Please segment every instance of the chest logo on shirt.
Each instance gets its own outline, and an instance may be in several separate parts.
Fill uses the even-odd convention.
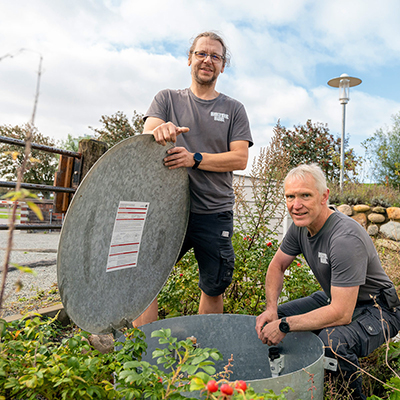
[[[211,117],[214,117],[214,121],[226,122],[225,121],[225,119],[229,119],[229,115],[222,113],[212,112],[210,113]]]
[[[327,254],[320,252],[318,252],[318,256],[320,261],[320,263],[324,264],[328,264],[328,259]]]

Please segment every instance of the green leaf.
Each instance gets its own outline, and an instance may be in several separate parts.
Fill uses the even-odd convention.
[[[24,273],[29,273],[35,275],[33,276],[37,276],[37,272],[32,269],[28,267],[22,266],[18,264],[14,263],[9,263],[13,266],[20,271]]]
[[[134,361],[128,361],[123,364],[124,369],[131,369],[135,368],[140,367],[143,365],[144,365],[148,366],[149,364],[144,362]]]
[[[222,357],[221,353],[217,352],[211,352],[210,355],[210,357],[217,361],[218,360],[222,358]]]
[[[41,221],[44,219],[41,211],[37,204],[36,204],[32,202],[28,201],[27,204],[32,210]]]
[[[214,367],[209,365],[205,366],[200,367],[206,372],[206,373],[210,375],[214,375],[216,371]]]
[[[199,376],[198,378],[197,376],[193,378],[190,383],[190,391],[194,391],[203,390],[205,387],[205,381],[203,381]]]
[[[187,373],[190,375],[194,375],[198,369],[198,366],[196,365],[190,365],[187,369]]]
[[[198,364],[202,362],[203,361],[209,357],[207,355],[207,357],[203,355],[201,355],[196,357],[192,360],[192,364]]]
[[[152,357],[152,358],[156,358],[162,356],[164,356],[165,352],[159,349],[158,349],[154,351],[153,350]]]

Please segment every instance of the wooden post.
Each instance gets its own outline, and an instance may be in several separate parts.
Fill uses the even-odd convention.
[[[84,139],[79,142],[79,148],[78,152],[82,154],[81,159],[61,155],[60,158],[58,170],[55,175],[54,186],[69,187],[77,188],[83,178],[98,159],[108,150],[108,144],[92,139]],[[73,195],[69,193],[56,193],[54,203],[54,212],[59,213],[65,213],[67,210]]]
[[[84,139],[79,142],[79,151],[82,155],[83,162],[82,166],[81,175],[81,180],[100,157],[108,150],[108,146],[106,143],[92,139]]]
[[[55,174],[54,185],[62,187],[71,187],[71,181],[74,158],[68,156],[60,155],[58,170]],[[70,193],[64,193],[58,192],[55,194],[54,205],[55,212],[61,213],[65,213],[68,207],[70,199]]]

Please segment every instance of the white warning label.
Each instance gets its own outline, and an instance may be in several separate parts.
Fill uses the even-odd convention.
[[[113,231],[109,252],[106,271],[109,272],[137,266],[137,262],[140,246],[141,239],[149,206],[149,203],[143,202],[138,202],[120,201],[118,208]]]

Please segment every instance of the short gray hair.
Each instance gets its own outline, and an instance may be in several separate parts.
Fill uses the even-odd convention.
[[[290,171],[287,175],[284,181],[284,186],[289,181],[293,179],[298,179],[305,180],[307,176],[311,175],[315,179],[316,187],[320,194],[322,194],[328,189],[327,187],[326,178],[322,170],[318,164],[314,163],[312,164],[301,164]]]

